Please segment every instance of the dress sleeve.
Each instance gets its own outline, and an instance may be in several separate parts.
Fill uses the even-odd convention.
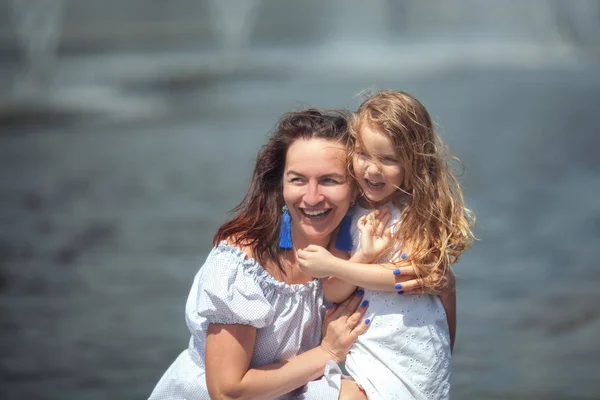
[[[315,400],[319,399],[328,400],[337,400],[339,397],[341,386],[342,372],[339,366],[331,359],[326,366],[324,375],[319,378],[308,383],[302,387],[291,393],[290,398],[305,400]]]
[[[254,260],[246,259],[245,253],[235,247],[227,246],[219,246],[212,251],[197,277],[196,310],[199,316],[205,318],[208,323],[227,324],[242,324],[262,328],[272,323],[274,316],[274,311],[272,306],[265,296],[263,291],[258,283],[257,268],[261,268]]]

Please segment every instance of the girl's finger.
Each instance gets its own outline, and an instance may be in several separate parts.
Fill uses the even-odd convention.
[[[408,266],[404,267],[398,267],[392,270],[393,275],[398,276],[416,276],[416,272],[413,266]]]
[[[400,283],[395,283],[394,289],[400,294],[414,294],[429,293],[434,294],[434,292],[428,288],[424,280],[419,278],[420,279],[414,279]]]
[[[309,252],[315,252],[319,250],[320,248],[320,246],[311,244],[302,250]]]
[[[386,238],[391,239],[391,227],[387,227],[384,231],[383,236]]]
[[[378,236],[383,236],[383,235],[390,220],[391,216],[392,215],[388,212],[384,214],[382,218],[380,218],[379,223],[377,228],[377,232]]]

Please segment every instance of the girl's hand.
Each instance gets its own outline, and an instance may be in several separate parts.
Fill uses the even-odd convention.
[[[369,262],[375,261],[378,257],[389,245],[391,241],[391,234],[390,227],[387,226],[391,218],[391,214],[387,208],[380,210],[375,210],[359,219],[357,223],[358,230],[361,232],[360,249],[359,250],[362,254],[363,259]]]
[[[335,264],[338,258],[334,256],[327,250],[320,246],[314,245],[310,245],[304,249],[298,250],[296,255],[299,262],[300,269],[306,274],[314,278],[324,278],[333,275],[332,271],[335,268]]]
[[[360,321],[368,305],[368,301],[363,301],[363,291],[358,291],[352,295],[341,303],[335,305],[326,312],[323,322],[323,337],[320,348],[332,357],[335,362],[339,363],[345,360],[347,354],[359,335],[366,331],[371,320]]]
[[[431,274],[423,278],[416,278],[416,272],[412,266],[398,267],[392,271],[396,280],[395,288],[399,294],[429,294],[442,296],[454,294],[456,287],[456,283],[454,273],[450,268],[443,274],[439,271],[435,271]],[[434,290],[434,284],[436,287]]]

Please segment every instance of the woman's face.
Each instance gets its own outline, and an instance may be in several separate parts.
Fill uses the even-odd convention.
[[[346,213],[356,194],[354,187],[346,172],[346,148],[340,143],[324,139],[298,139],[288,148],[283,179],[283,190],[284,200],[289,209],[291,220],[293,242],[297,249],[312,244],[327,246],[331,234],[338,225]]]

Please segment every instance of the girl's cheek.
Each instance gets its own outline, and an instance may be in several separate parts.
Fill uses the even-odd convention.
[[[362,173],[364,169],[364,163],[359,160],[355,160],[353,163],[353,167],[355,174],[359,175],[362,174]]]

